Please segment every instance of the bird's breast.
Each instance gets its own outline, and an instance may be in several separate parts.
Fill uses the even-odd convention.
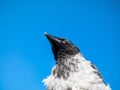
[[[78,61],[77,61],[72,58],[67,58],[67,59],[59,61],[53,71],[53,75],[58,78],[62,78],[65,79],[69,78],[70,74],[78,71]]]

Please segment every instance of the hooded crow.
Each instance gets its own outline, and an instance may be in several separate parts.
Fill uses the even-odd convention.
[[[52,68],[51,74],[45,79],[44,78],[43,82],[45,85],[47,90],[111,90],[109,86],[110,85],[107,85],[103,79],[102,75],[100,73],[95,65],[89,61],[86,60],[83,56],[78,48],[70,41],[64,38],[60,38],[55,36],[53,36],[47,33],[45,33],[45,35],[49,41],[51,45],[53,54],[56,61],[56,65]]]

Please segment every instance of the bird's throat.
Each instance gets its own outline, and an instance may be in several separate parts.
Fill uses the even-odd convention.
[[[70,75],[70,74],[78,71],[78,65],[79,61],[75,58],[75,55],[71,56],[67,55],[69,56],[64,56],[64,59],[59,58],[57,61],[57,64],[54,70],[53,71],[53,75],[55,75],[55,77],[60,78],[67,79]]]

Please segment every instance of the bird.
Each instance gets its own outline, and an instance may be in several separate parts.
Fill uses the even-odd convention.
[[[46,33],[44,33],[51,45],[52,50],[55,60],[56,64],[53,67],[51,71],[51,74],[44,79],[43,79],[42,83],[43,82],[46,88],[46,90],[111,90],[110,85],[105,82],[101,74],[96,66],[90,61],[85,59],[85,58],[82,54],[78,47],[75,45],[69,40],[65,38],[60,38],[49,34],[45,32]]]

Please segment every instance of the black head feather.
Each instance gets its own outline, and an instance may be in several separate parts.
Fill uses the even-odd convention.
[[[66,58],[66,56],[71,55],[76,55],[79,51],[79,49],[70,41],[64,38],[59,38],[55,36],[50,35],[46,33],[45,34],[51,44],[53,53],[56,60],[60,59],[61,58]]]

